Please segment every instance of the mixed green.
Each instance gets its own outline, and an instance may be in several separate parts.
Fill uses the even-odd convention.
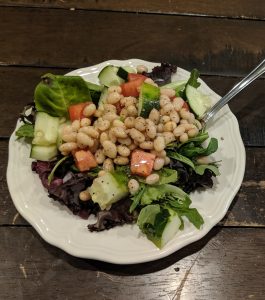
[[[121,67],[109,65],[99,73],[99,84],[90,83],[78,76],[65,76],[49,74],[43,75],[34,92],[34,103],[27,105],[20,117],[23,124],[16,132],[18,139],[22,138],[31,145],[32,170],[38,174],[50,197],[64,204],[74,213],[85,219],[92,214],[97,216],[97,223],[88,226],[89,231],[102,231],[121,224],[137,223],[140,230],[160,249],[173,238],[179,230],[184,230],[185,219],[199,230],[205,221],[196,208],[192,207],[190,193],[199,188],[212,188],[214,177],[219,175],[218,163],[213,161],[209,156],[218,150],[218,141],[203,130],[199,120],[210,106],[210,99],[200,92],[199,74],[197,70],[192,71],[187,81],[171,82],[171,75],[177,71],[175,66],[163,63],[149,72],[145,66],[131,67]]]

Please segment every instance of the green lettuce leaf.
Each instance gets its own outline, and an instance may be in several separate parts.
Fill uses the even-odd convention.
[[[52,116],[57,117],[68,117],[68,108],[70,105],[88,101],[91,101],[91,96],[88,86],[81,76],[70,76],[54,75],[49,73],[42,76],[42,80],[36,87],[34,95],[34,99],[37,111],[45,112]]]
[[[208,169],[212,171],[215,175],[216,176],[220,175],[220,174],[219,170],[217,166],[212,164],[201,164],[203,165],[199,165],[195,166],[195,172],[200,175],[203,175],[206,169]]]
[[[24,138],[22,137],[29,138],[33,138],[34,136],[34,125],[30,124],[23,124],[15,133],[18,138]]]

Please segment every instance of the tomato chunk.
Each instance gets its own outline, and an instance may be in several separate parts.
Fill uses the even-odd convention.
[[[121,84],[121,87],[123,96],[128,97],[130,96],[137,97],[139,96],[139,91],[138,89],[144,81],[146,79],[142,78],[137,78],[137,79]]]
[[[154,154],[139,150],[134,150],[131,157],[131,170],[132,174],[138,175],[141,176],[146,177],[150,175],[153,169],[154,161],[156,156]]]
[[[147,77],[141,74],[133,73],[129,73],[128,76],[128,81],[132,81],[138,79],[140,79],[144,81],[146,78],[147,80]]]
[[[70,106],[69,106],[68,110],[70,119],[71,121],[78,120],[82,119],[84,117],[83,115],[83,111],[85,107],[86,106],[92,102],[84,102],[82,103],[74,104]]]
[[[97,164],[96,160],[93,154],[88,150],[78,150],[73,154],[75,159],[75,163],[77,167],[81,172],[91,170],[89,169],[93,168],[97,166]]]

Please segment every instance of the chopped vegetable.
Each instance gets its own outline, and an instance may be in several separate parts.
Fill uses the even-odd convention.
[[[24,124],[19,127],[19,128],[15,133],[18,138],[22,138],[24,137],[29,138],[33,138],[34,136],[34,125],[30,124]]]
[[[34,97],[36,108],[39,111],[45,112],[54,117],[68,117],[68,110],[69,106],[75,104],[83,102],[91,101],[90,91],[86,83],[82,77],[76,76],[70,76],[54,75],[49,73],[42,76],[41,81],[37,86],[35,90]]]
[[[76,165],[78,169],[82,172],[87,171],[97,166],[97,163],[95,158],[93,154],[88,150],[79,150],[75,152],[74,151],[74,156]]]
[[[153,108],[159,110],[160,106],[159,100],[160,94],[160,89],[157,87],[153,85],[146,83],[141,84],[139,100],[138,111],[138,115],[145,118],[148,118],[149,114]]]
[[[125,97],[134,96],[132,97],[137,97],[139,96],[139,92],[138,88],[141,86],[145,79],[143,78],[137,78],[137,79],[121,84],[122,93]]]
[[[154,162],[155,158],[155,155],[154,154],[139,150],[134,150],[136,151],[133,151],[131,159],[131,173],[137,175],[141,176],[146,177],[150,175],[153,169]]]
[[[128,195],[127,180],[126,176],[119,172],[106,172],[106,174],[93,180],[93,183],[89,189],[92,199],[96,204],[97,202],[102,210],[103,210],[110,206],[114,203],[120,200]]]
[[[74,120],[79,120],[83,118],[83,111],[85,107],[86,106],[92,102],[83,102],[85,103],[80,103],[72,105],[70,105],[68,109],[70,119],[73,123]]]
[[[164,208],[157,205],[149,205],[143,208],[140,213],[138,218],[137,223],[142,232],[146,234],[147,238],[151,240],[158,248],[162,248],[175,236],[179,229],[181,225],[181,221],[176,212],[168,207]]]

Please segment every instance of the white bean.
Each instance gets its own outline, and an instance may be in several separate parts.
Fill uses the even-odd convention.
[[[157,131],[158,133],[162,133],[163,131],[164,125],[161,123],[157,125]]]
[[[62,128],[62,135],[71,134],[73,131],[72,126],[70,125],[64,125]]]
[[[83,127],[92,125],[91,124],[91,120],[88,118],[82,118],[80,122],[80,126]]]
[[[109,140],[109,137],[107,133],[106,132],[102,132],[100,136],[100,142],[102,145],[104,141]]]
[[[164,166],[165,160],[162,158],[157,157],[154,162],[154,170],[159,170]]]
[[[170,88],[161,88],[160,91],[161,95],[165,95],[171,98],[175,96],[175,90]]]
[[[199,131],[198,130],[197,128],[193,128],[189,130],[188,131],[187,133],[189,137],[193,137],[197,136]]]
[[[183,107],[180,111],[180,115],[182,119],[188,120],[190,117],[190,112],[188,111],[184,108]]]
[[[106,131],[110,126],[110,121],[108,120],[103,120],[102,118],[98,118],[96,126],[100,131]]]
[[[126,138],[128,136],[125,129],[122,127],[113,127],[112,130],[113,134],[118,138]]]
[[[125,129],[126,129],[126,126],[125,125],[121,120],[117,119],[113,121],[112,124],[113,127],[121,127]]]
[[[165,142],[166,145],[174,141],[175,141],[175,137],[173,133],[171,132],[164,132],[163,134]]]
[[[174,123],[178,124],[180,120],[179,114],[175,111],[172,111],[174,112],[171,112],[169,116],[170,116],[171,121],[176,122]]]
[[[165,146],[165,141],[163,137],[160,136],[158,137],[154,140],[154,149],[159,152],[163,150],[164,150]]]
[[[160,98],[160,106],[161,108],[165,106],[165,105],[170,103],[171,102],[169,97],[166,95],[161,95]]]
[[[129,148],[124,145],[118,145],[117,148],[117,152],[118,152],[120,156],[127,157],[129,156],[131,151],[130,150]]]
[[[170,162],[170,158],[166,156],[164,159],[165,161],[165,165],[168,165]]]
[[[141,143],[140,142],[139,146],[141,149],[148,150],[152,150],[154,147],[154,143],[151,141],[146,141]]]
[[[131,138],[139,143],[141,143],[145,141],[145,137],[141,132],[134,128],[133,128],[129,130],[129,135],[130,133]]]
[[[182,144],[183,143],[188,141],[188,134],[187,133],[183,133],[179,138],[179,140]]]
[[[109,141],[104,141],[102,147],[103,145],[104,150],[104,154],[110,158],[115,158],[117,155],[117,150],[116,146],[113,142]]]
[[[168,116],[162,116],[160,119],[160,123],[165,124],[170,121],[170,117]]]
[[[79,194],[79,199],[82,201],[87,201],[91,199],[91,196],[88,190],[83,190],[85,191],[81,191]]]
[[[120,118],[121,116],[124,120],[128,115],[128,112],[126,108],[122,108],[120,112]]]
[[[60,145],[59,149],[61,152],[65,152],[68,153],[72,151],[73,150],[77,149],[77,143],[72,142],[68,142],[66,143],[62,143],[64,144]]]
[[[147,119],[146,122],[146,134],[150,139],[154,139],[156,135],[157,132],[155,124],[151,120]]]
[[[115,106],[111,104],[106,103],[102,106],[104,107],[104,112],[107,113],[112,113],[116,114],[117,112],[116,106]]]
[[[83,115],[86,117],[89,117],[93,115],[96,111],[96,105],[92,103],[91,103],[86,106],[85,107],[83,111]]]
[[[119,102],[121,98],[121,95],[117,92],[113,92],[109,93],[109,94],[107,98],[107,103],[110,104],[115,104]]]
[[[123,104],[126,108],[129,107],[130,105],[134,105],[135,106],[137,102],[137,99],[134,97],[124,97],[122,103],[125,103]]]
[[[125,165],[129,164],[129,159],[128,157],[118,156],[114,159],[114,163],[118,165]]]
[[[166,104],[163,108],[164,114],[166,115],[171,113],[174,109],[174,108],[173,104],[170,103]]]
[[[149,119],[155,123],[153,124],[158,124],[160,118],[160,114],[159,111],[153,108],[150,113],[149,115]]]
[[[94,144],[94,140],[90,137],[84,133],[82,132],[78,132],[77,135],[77,143],[80,144],[90,147],[92,147]]]
[[[95,158],[98,164],[102,164],[103,163],[105,159],[105,155],[103,149],[98,149],[95,153]]]
[[[91,137],[97,139],[99,138],[99,133],[93,126],[89,126],[84,128],[86,129],[85,133]]]
[[[135,120],[135,128],[140,131],[141,131],[141,132],[145,130],[146,123],[144,118],[140,117],[137,117]]]
[[[68,142],[76,142],[76,138],[77,134],[76,132],[71,132],[73,133],[66,134],[62,136],[63,141]]]
[[[152,174],[148,176],[147,175],[145,182],[146,180],[146,184],[151,185],[152,185],[158,182],[160,178],[158,174]]]
[[[80,126],[80,120],[74,120],[71,125],[73,131],[77,132],[79,130]]]
[[[176,111],[180,111],[184,103],[184,101],[181,97],[177,97],[173,99],[172,103],[174,107],[174,108]]]
[[[108,89],[108,93],[112,93],[115,92],[120,94],[122,91],[120,86],[110,86]]]
[[[112,112],[109,112],[107,113],[103,115],[102,114],[102,119],[105,120],[110,121],[108,122],[113,122],[114,120],[119,119],[119,116]]]
[[[179,137],[180,136],[185,132],[185,128],[182,126],[178,126],[174,129],[173,134],[176,136],[174,137]]]
[[[135,118],[133,117],[127,117],[124,121],[125,126],[130,129],[134,127],[135,122]]]
[[[137,108],[133,105],[131,105],[127,107],[127,112],[129,116],[131,116],[136,117],[138,114]]]
[[[112,159],[108,158],[103,162],[103,168],[105,171],[109,171],[109,172],[114,170],[114,167]]]
[[[128,183],[128,187],[130,194],[134,195],[138,190],[139,190],[140,186],[137,180],[133,179],[130,179]]]
[[[132,142],[131,138],[127,137],[128,138],[120,138],[119,137],[118,142],[123,145],[129,146]]]
[[[175,122],[171,121],[167,122],[164,126],[163,130],[166,132],[172,132],[176,127],[177,126]]]
[[[138,146],[134,143],[131,143],[128,147],[131,151],[135,150]]]

